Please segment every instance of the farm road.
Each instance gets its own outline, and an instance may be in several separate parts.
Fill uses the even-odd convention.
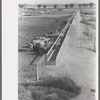
[[[69,32],[68,33],[64,41],[57,57],[56,66],[47,66],[45,70],[44,71],[43,76],[47,75],[62,76],[67,76],[74,80],[78,86],[79,85],[82,89],[81,94],[77,97],[70,100],[95,100],[95,93],[93,96],[93,92],[92,94],[91,89],[95,89],[96,79],[96,53],[91,50],[90,42],[86,36],[82,33],[86,30],[86,26],[80,23],[81,18],[82,19],[80,15],[80,12],[78,11],[74,19]]]

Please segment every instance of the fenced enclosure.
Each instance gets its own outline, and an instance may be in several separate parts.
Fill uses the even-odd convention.
[[[65,37],[66,37],[67,31],[69,30],[70,26],[70,25],[72,22],[74,18],[77,11],[72,15],[72,16],[68,22],[62,30],[61,32],[51,47],[47,53],[48,54],[44,54],[40,60],[38,61],[37,66],[37,81],[38,81],[41,75],[44,70],[46,65],[55,65],[56,63],[56,58],[61,46],[63,42]]]

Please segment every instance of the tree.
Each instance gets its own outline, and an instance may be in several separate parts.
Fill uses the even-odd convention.
[[[54,8],[57,8],[57,6],[58,5],[54,4]]]
[[[40,8],[41,6],[41,4],[38,4],[37,7]]]
[[[43,5],[44,8],[46,8],[46,5]]]
[[[74,8],[74,4],[71,3],[69,6],[72,8],[73,6]]]
[[[82,4],[78,4],[79,7],[82,7]]]
[[[68,4],[65,4],[65,8],[68,8]]]
[[[18,7],[23,8],[23,5],[21,4],[18,5],[20,6]]]
[[[26,5],[24,4],[19,4],[20,9],[21,8],[25,8]]]
[[[83,6],[86,7],[89,5],[87,3],[83,3]]]
[[[95,6],[94,5],[94,3],[90,2],[89,5],[91,7]]]

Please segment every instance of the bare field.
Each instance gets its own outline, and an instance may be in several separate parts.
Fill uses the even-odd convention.
[[[43,15],[45,14],[40,14],[42,15],[35,17],[37,16],[33,17],[35,16],[23,16],[19,17],[18,22],[19,26],[18,24],[18,48],[20,48],[24,46],[26,46],[24,45],[28,42],[31,42],[34,38],[41,35],[42,36],[47,33],[51,31],[54,32],[57,30],[61,30],[62,26],[66,23],[63,22],[67,19],[68,20],[71,16],[73,14],[74,10],[64,10],[62,11],[55,11],[55,14],[49,15],[47,14]],[[32,63],[31,63],[33,59],[37,56],[33,54],[35,53],[29,52],[19,52],[18,55],[18,62],[19,70],[23,70],[28,67],[30,67]],[[35,60],[39,60],[39,58],[42,56],[39,56],[38,59],[37,59]],[[54,14],[54,11],[53,12]]]
[[[55,32],[55,31],[60,29],[64,23],[62,22],[69,18],[67,15],[67,17],[55,18],[42,18],[30,17],[26,17],[19,19],[19,30],[18,30],[19,32],[18,36],[19,38],[18,42],[19,40],[19,47],[22,46],[24,46],[26,42],[33,41],[31,40],[40,35],[44,36],[43,35],[51,31],[54,32]],[[56,20],[59,20],[57,23]]]
[[[25,99],[30,100],[69,100],[73,98],[80,100],[85,97],[86,97],[87,100],[89,98],[89,94],[91,91],[91,89],[94,89],[95,63],[95,52],[91,50],[94,48],[90,47],[91,42],[90,35],[89,36],[86,34],[94,34],[96,33],[91,33],[90,30],[96,30],[92,28],[91,27],[90,23],[95,23],[95,14],[91,15],[85,14],[87,15],[82,15],[78,12],[72,24],[72,26],[68,35],[65,39],[60,52],[58,56],[57,63],[55,66],[47,66],[45,70],[42,75],[41,80],[42,80],[43,77],[43,81],[39,81],[40,82],[35,84],[28,83],[30,84],[27,84],[23,82],[24,86],[19,85],[19,100]],[[65,13],[63,17],[62,17],[61,13],[59,18],[58,16],[59,14],[57,13],[55,14],[57,17],[53,17],[54,15],[51,17],[50,16],[45,14],[46,15],[41,14],[40,16],[36,17],[32,17],[25,16],[21,18],[19,18],[19,47],[24,45],[27,41],[30,41],[36,37],[36,36],[43,35],[48,32],[51,31],[55,32],[55,30],[59,30],[64,24],[63,21],[69,18],[70,18],[68,13],[65,18]],[[21,80],[25,79],[30,82],[29,80],[34,81],[35,74],[36,70],[34,65],[34,68],[32,64],[30,66],[30,63],[35,56],[32,52],[20,52],[19,55],[19,63],[23,63],[19,65],[20,69],[23,65],[27,66],[23,69],[23,74],[20,78]],[[92,9],[86,10],[86,9],[85,9],[81,11],[88,13],[94,12],[90,10]],[[57,77],[65,77],[63,76],[69,76],[69,78],[64,79],[66,78],[57,79]],[[62,89],[66,87],[66,91]],[[50,79],[48,76],[51,76],[51,80]],[[71,81],[74,80],[75,84]],[[94,100],[93,96],[90,97]],[[90,39],[87,42],[86,39]],[[54,81],[52,78],[55,77]],[[71,77],[72,80],[70,80]],[[83,24],[82,22],[83,19]],[[47,81],[46,79],[47,76]]]
[[[62,22],[65,21],[65,20],[70,18],[74,11],[75,10],[68,9],[67,10],[59,11],[52,11],[52,10],[50,11],[54,13],[52,14],[42,14],[38,16],[32,17],[34,16],[21,16],[18,21],[18,40],[19,38],[18,43],[19,48],[20,46],[24,46],[26,42],[33,41],[31,40],[40,35],[42,35],[46,34],[46,33],[51,31],[55,32],[55,31],[60,29],[64,23]],[[40,17],[41,16],[43,17]]]

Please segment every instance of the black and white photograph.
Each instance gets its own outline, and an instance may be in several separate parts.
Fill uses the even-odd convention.
[[[97,5],[98,0],[19,0],[17,6],[17,15],[18,15],[17,19],[18,23],[17,28],[17,42],[16,44],[11,40],[13,44],[11,49],[18,54],[16,57],[18,62],[15,64],[12,59],[12,64],[17,66],[17,74],[16,72],[17,78],[15,78],[17,86],[16,85],[17,91],[17,100],[96,100],[98,99],[97,95],[98,91],[97,85],[98,77],[97,79],[98,69],[98,34],[97,29],[98,19],[97,14],[98,14],[97,10],[98,4]],[[17,51],[12,47],[16,45]],[[14,72],[12,70],[12,78]],[[6,39],[4,42],[7,43]],[[13,27],[12,28],[13,31]]]
[[[64,0],[63,1],[59,0],[59,2],[48,1],[48,3],[44,2],[38,2],[38,1],[34,4],[32,4],[32,0],[29,1],[31,2],[27,3],[24,3],[24,1],[18,5],[18,61],[18,99],[21,100],[96,100],[96,38],[97,40],[96,33],[96,3],[90,0],[90,1],[85,2],[85,0],[82,1],[84,2],[81,2],[81,0],[74,1],[76,0],[67,1],[63,2]]]

